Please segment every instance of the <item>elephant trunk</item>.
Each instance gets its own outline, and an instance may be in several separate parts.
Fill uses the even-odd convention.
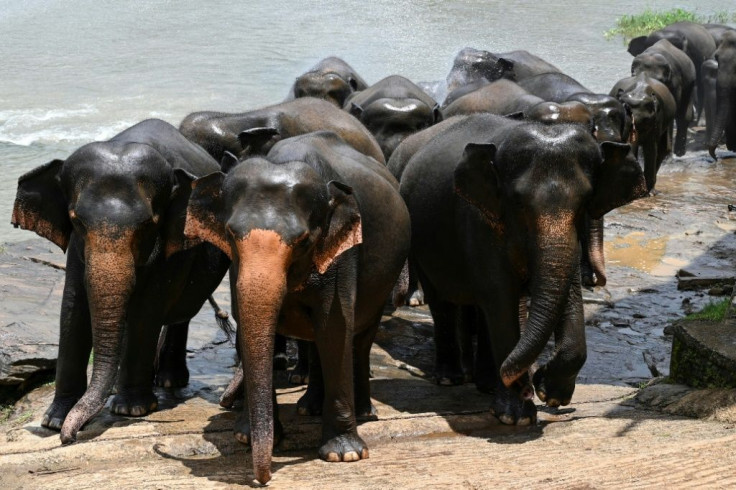
[[[539,234],[536,245],[537,249],[534,258],[533,268],[535,272],[530,281],[530,293],[531,303],[527,322],[518,342],[501,366],[500,373],[503,383],[508,387],[512,386],[519,378],[525,374],[544,348],[559,322],[565,307],[574,275],[579,270],[576,263],[579,259],[577,235],[572,214],[565,216],[542,215],[538,223]]]
[[[720,141],[729,119],[729,114],[731,110],[731,98],[730,93],[721,94],[721,90],[719,87],[717,99],[719,101],[716,113],[715,122],[710,138],[708,150],[711,157],[716,158],[715,150]],[[724,88],[722,92],[728,92]]]
[[[239,343],[245,373],[246,403],[249,411],[250,439],[255,477],[262,485],[271,480],[271,460],[274,443],[274,418],[272,364],[276,326],[286,290],[286,272],[290,263],[291,248],[285,244],[276,232],[263,230],[254,230],[238,243],[238,254],[239,260],[236,293],[239,315]]]
[[[102,408],[116,381],[121,352],[121,346],[128,304],[135,284],[135,265],[128,241],[125,237],[114,240],[102,239],[97,241],[91,232],[85,249],[86,281],[91,319],[94,357],[92,375],[88,389],[68,414],[61,429],[61,440],[63,444],[75,442],[78,430]]]
[[[596,277],[595,286],[605,286],[607,282],[605,269],[604,248],[604,218],[596,219],[590,218],[589,231],[589,235],[588,254],[591,267]]]

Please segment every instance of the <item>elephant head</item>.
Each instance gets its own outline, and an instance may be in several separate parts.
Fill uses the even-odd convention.
[[[544,101],[536,104],[524,111],[524,115],[527,119],[534,120],[544,123],[574,123],[581,124],[589,128],[592,134],[594,132],[593,119],[593,115],[590,109],[584,104],[578,101],[571,101],[560,103]]]
[[[343,78],[340,74],[332,72],[317,72],[307,72],[296,79],[293,90],[295,98],[306,97],[314,97],[326,100],[341,108],[349,95],[358,89],[358,82],[354,77]]]
[[[646,194],[642,171],[631,155],[629,144],[606,142],[597,144],[588,131],[578,125],[528,125],[524,124],[505,134],[500,144],[469,144],[455,171],[455,192],[479,210],[490,227],[509,237],[525,237],[517,259],[531,302],[526,326],[515,346],[501,365],[500,374],[505,386],[510,387],[522,377],[537,358],[565,313],[570,295],[578,271],[579,256],[578,235],[583,217],[587,214],[596,220],[609,211]]]
[[[665,56],[660,53],[644,53],[635,57],[631,67],[631,72],[632,76],[636,76],[642,73],[646,73],[651,77],[667,85],[670,84],[672,76],[672,68],[670,63]]]
[[[146,266],[155,262],[174,241],[166,239],[182,233],[184,216],[178,223],[168,217],[170,205],[175,196],[173,174],[167,161],[149,145],[111,141],[84,145],[65,160],[54,160],[20,177],[13,213],[12,222],[16,227],[31,230],[53,242],[65,251],[72,241],[75,246],[68,252],[79,254],[78,260],[84,264],[84,279],[91,317],[94,357],[91,381],[85,393],[68,414],[61,429],[62,443],[74,442],[78,430],[101,409],[116,380],[128,305],[135,285],[146,274]]]
[[[462,86],[484,79],[492,81],[502,78],[515,79],[513,68],[513,62],[504,58],[500,58],[490,52],[473,48],[466,47],[458,53],[453,62],[453,66],[447,77],[447,88],[448,94]]]
[[[613,142],[626,142],[628,138],[628,132],[630,125],[630,120],[624,106],[615,98],[605,94],[598,94],[581,92],[572,96],[567,99],[568,102],[576,101],[585,104],[591,112],[593,121],[595,138],[600,142],[606,141]]]
[[[275,164],[264,158],[252,158],[236,164],[227,174],[215,173],[195,180],[181,171],[177,176],[183,184],[189,181],[192,189],[187,211],[185,234],[192,239],[207,240],[232,258],[231,280],[234,308],[237,313],[239,347],[245,367],[245,379],[251,431],[250,440],[256,477],[263,484],[270,480],[270,466],[274,437],[274,419],[272,369],[274,337],[282,305],[287,294],[302,290],[318,276],[326,273],[330,266],[343,252],[362,243],[361,215],[352,188],[334,180],[326,182],[314,168],[301,161]]]
[[[736,93],[736,32],[729,31],[723,34],[721,43],[713,55],[718,64],[718,69],[716,77],[716,96],[717,106],[713,128],[708,145],[710,155],[715,158],[715,151],[725,130],[726,133],[726,142],[728,150],[736,150]]]

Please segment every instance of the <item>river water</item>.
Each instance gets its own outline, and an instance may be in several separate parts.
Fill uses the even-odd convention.
[[[132,3],[103,0],[0,0],[0,207],[0,243],[18,241],[33,236],[30,232],[13,229],[9,224],[17,180],[21,174],[53,158],[64,158],[85,142],[106,139],[144,118],[157,117],[177,125],[186,114],[198,110],[243,111],[283,100],[294,78],[325,56],[336,55],[346,59],[370,84],[390,74],[401,74],[417,82],[444,79],[457,52],[466,45],[498,52],[524,48],[550,61],[594,91],[607,93],[617,80],[628,75],[631,59],[620,39],[606,40],[602,34],[623,14],[637,13],[648,7],[659,11],[681,6],[705,15],[734,8],[731,0],[700,0],[696,2],[621,0],[617,2],[572,1],[428,0],[317,1],[251,0],[247,2],[140,0]]]

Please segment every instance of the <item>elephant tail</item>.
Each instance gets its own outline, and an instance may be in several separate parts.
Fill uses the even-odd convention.
[[[404,305],[408,296],[409,288],[409,270],[408,259],[404,264],[392,291],[392,302],[394,307],[397,308]]]
[[[235,329],[229,319],[229,314],[225,310],[221,309],[217,303],[212,295],[208,296],[208,300],[213,309],[215,313],[215,319],[218,326],[225,334],[228,341],[232,343],[234,340]]]

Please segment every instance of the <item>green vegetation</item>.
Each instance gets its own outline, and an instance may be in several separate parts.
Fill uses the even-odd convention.
[[[4,405],[0,405],[0,424],[1,424],[7,421],[10,417],[13,411],[14,407],[12,404],[2,404]]]
[[[723,23],[736,22],[736,12],[720,11],[708,16],[701,15],[694,12],[678,8],[666,11],[657,11],[648,9],[639,14],[633,15],[625,15],[619,18],[616,22],[616,27],[610,29],[603,34],[607,40],[621,35],[625,44],[631,39],[638,36],[647,35],[654,31],[676,22],[683,21],[688,21],[704,23]]]
[[[723,320],[729,307],[731,299],[729,297],[719,300],[715,302],[711,301],[700,311],[686,316],[685,320],[702,320],[719,321]]]

